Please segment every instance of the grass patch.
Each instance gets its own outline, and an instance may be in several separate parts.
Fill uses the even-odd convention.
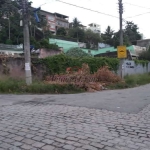
[[[148,74],[143,74],[133,75],[127,76],[125,77],[123,82],[121,82],[109,85],[108,88],[109,89],[120,89],[131,88],[143,85],[149,84],[150,82],[150,73],[146,73]]]
[[[34,81],[32,85],[28,86],[25,83],[25,81],[16,79],[8,78],[9,79],[4,78],[6,79],[1,80],[3,79],[0,80],[0,93],[10,94],[14,93],[15,94],[24,94],[28,93],[33,94],[67,94],[80,93],[85,91],[73,85],[67,85],[51,84],[47,84],[42,82],[36,81]]]

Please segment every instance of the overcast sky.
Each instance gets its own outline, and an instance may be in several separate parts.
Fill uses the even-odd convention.
[[[118,18],[113,17],[93,12],[68,5],[62,3],[57,0],[30,0],[34,3],[33,4],[34,7],[38,7],[43,4],[46,3],[45,5],[41,6],[42,10],[45,10],[51,12],[55,12],[63,14],[69,16],[69,21],[71,22],[74,17],[76,17],[80,20],[82,24],[87,26],[88,24],[92,23],[96,23],[101,25],[101,29],[103,33],[109,24],[112,28],[112,29],[116,31],[119,30],[119,22]],[[132,21],[139,26],[139,31],[144,34],[145,39],[146,38],[150,38],[150,31],[149,33],[150,27],[150,0],[123,0],[124,6],[124,12],[123,17],[125,20]],[[118,0],[68,0],[60,0],[62,1],[84,7],[94,10],[104,13],[112,15],[118,17]],[[128,18],[133,16],[140,15],[138,14],[143,14],[145,15],[137,16],[139,17]],[[137,5],[141,6],[141,7],[130,5],[132,4]],[[146,14],[143,13],[148,13]]]

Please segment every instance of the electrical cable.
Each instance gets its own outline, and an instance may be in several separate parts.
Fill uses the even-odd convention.
[[[126,2],[123,4],[126,4],[137,7],[146,9],[150,9],[150,8],[142,6],[141,6],[134,4]]]
[[[146,13],[139,14],[134,16],[128,17],[126,17],[126,19],[130,18],[134,18],[140,16],[150,13],[150,12],[146,12]]]
[[[105,15],[111,17],[117,18],[118,20],[119,17],[108,14],[94,10],[80,6],[73,4],[65,2],[60,0],[56,0],[56,1],[69,5],[83,9],[94,12]]]

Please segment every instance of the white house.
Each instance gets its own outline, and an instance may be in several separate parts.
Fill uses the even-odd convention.
[[[92,30],[93,32],[101,34],[101,26],[95,23],[91,23],[91,25],[90,23],[88,29]]]

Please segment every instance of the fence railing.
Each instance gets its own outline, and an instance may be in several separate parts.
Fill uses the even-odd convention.
[[[21,45],[10,45],[4,44],[0,44],[0,48],[9,49],[23,49],[23,46]]]

